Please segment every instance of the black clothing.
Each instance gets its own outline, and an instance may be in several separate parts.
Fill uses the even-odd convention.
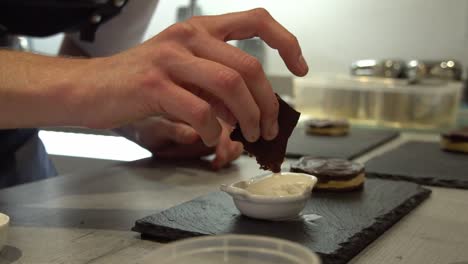
[[[19,129],[17,130],[0,130],[0,188],[3,188],[15,185],[56,176],[57,173],[51,161],[50,161],[43,145],[37,134],[37,129]]]
[[[40,36],[47,36],[62,32],[80,32],[81,40],[93,41],[95,32],[100,25],[120,13],[121,9],[126,5],[127,1],[121,0],[0,0],[0,40],[5,39],[13,35]],[[14,129],[12,130],[0,130],[0,188],[8,187],[14,185],[55,176],[56,171],[48,156],[42,143],[37,134],[37,129]],[[5,45],[0,41],[0,48]]]
[[[99,0],[0,0],[0,35],[7,34],[34,36],[48,36],[62,32],[75,32],[80,31],[80,36],[82,40],[93,41],[96,30],[102,24],[118,14],[127,1]]]

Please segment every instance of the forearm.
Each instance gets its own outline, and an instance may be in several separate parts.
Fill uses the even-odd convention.
[[[80,110],[80,92],[78,91],[75,77],[86,62],[84,59],[72,59],[49,57],[27,53],[4,50],[0,50],[0,129],[64,125],[81,125],[82,122],[76,112]]]

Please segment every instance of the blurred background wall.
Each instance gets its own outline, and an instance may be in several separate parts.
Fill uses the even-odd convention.
[[[358,59],[371,58],[433,59],[448,58],[460,60],[464,65],[468,65],[468,1],[460,0],[401,0],[385,1],[363,0],[346,1],[338,0],[295,0],[285,1],[269,0],[231,1],[199,0],[198,4],[204,14],[210,15],[261,7],[266,8],[278,21],[284,25],[298,37],[302,45],[303,51],[310,64],[311,72],[347,73],[351,62]],[[146,39],[156,34],[176,21],[176,14],[179,7],[188,5],[189,0],[160,0],[146,35]],[[267,73],[277,75],[288,75],[287,70],[274,50],[267,49],[265,66]],[[34,39],[33,44],[37,51],[55,54],[62,36],[58,35],[50,38]]]

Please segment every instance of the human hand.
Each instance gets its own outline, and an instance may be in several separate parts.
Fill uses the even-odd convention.
[[[305,75],[308,69],[296,38],[275,20],[263,9],[255,9],[249,11],[213,16],[194,17],[185,22],[175,24],[141,45],[120,54],[114,56],[89,60],[82,69],[75,69],[74,74],[80,78],[79,86],[88,87],[81,100],[76,103],[81,105],[81,116],[85,126],[97,128],[110,128],[155,115],[165,115],[185,122],[196,131],[207,146],[215,146],[222,135],[222,130],[218,117],[230,124],[239,123],[243,133],[247,140],[254,142],[261,136],[269,141],[278,134],[278,103],[261,65],[254,57],[224,42],[236,39],[243,39],[259,36],[272,48],[277,49],[289,69],[295,74],[301,76]]]
[[[222,133],[218,144],[214,147],[208,147],[204,145],[196,131],[186,124],[161,117],[153,117],[128,125],[117,130],[121,134],[152,152],[157,157],[177,159],[184,158],[197,158],[209,155],[214,153],[215,157],[212,163],[213,169],[220,169],[239,157],[243,150],[242,144],[230,140],[229,135],[232,128],[221,120],[222,128]]]

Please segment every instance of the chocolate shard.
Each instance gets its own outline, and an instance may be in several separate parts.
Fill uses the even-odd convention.
[[[296,111],[279,97],[280,96],[276,95],[279,103],[279,113],[278,117],[279,131],[277,137],[269,142],[261,137],[257,141],[252,143],[247,141],[244,137],[238,123],[230,136],[233,141],[239,141],[244,145],[244,149],[251,155],[255,156],[258,163],[261,169],[270,170],[273,172],[281,172],[281,165],[284,161],[288,140],[292,133],[300,117],[300,113]]]

